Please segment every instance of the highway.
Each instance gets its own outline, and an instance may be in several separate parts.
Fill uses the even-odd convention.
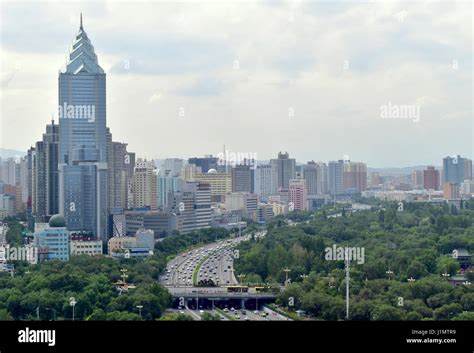
[[[234,272],[233,260],[240,255],[235,248],[241,241],[250,240],[249,234],[239,237],[223,240],[191,249],[177,256],[168,263],[164,274],[160,275],[160,282],[174,295],[181,294],[192,297],[215,298],[238,298],[243,296],[258,297],[272,296],[273,294],[257,293],[254,288],[249,288],[248,293],[228,293],[226,286],[239,284]],[[202,315],[206,313],[219,316],[224,321],[229,321],[228,317],[238,321],[286,320],[287,319],[265,307],[261,311],[249,310],[243,310],[239,307],[235,308],[221,305],[220,311],[203,308],[189,308],[185,303],[177,312],[188,314],[192,316],[194,320],[200,320]],[[207,281],[212,284],[208,286],[197,286],[200,281]],[[255,234],[257,238],[266,236],[266,230]]]
[[[224,240],[199,247],[183,253],[177,256],[167,264],[166,273],[160,276],[160,281],[164,286],[171,287],[194,287],[200,280],[210,280],[217,285],[234,285],[238,283],[233,272],[233,257],[238,255],[238,251],[233,248],[242,241],[251,239],[248,235]],[[257,236],[264,236],[264,232],[260,232]]]

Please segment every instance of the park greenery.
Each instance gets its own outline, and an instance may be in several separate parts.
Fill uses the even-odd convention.
[[[34,265],[17,261],[13,262],[15,266],[14,277],[6,272],[0,273],[0,320],[72,320],[71,296],[75,298],[75,320],[155,320],[160,318],[165,309],[171,306],[171,297],[168,291],[159,284],[158,279],[160,273],[164,270],[169,259],[188,248],[228,237],[230,233],[224,229],[207,229],[201,231],[182,235],[175,234],[157,242],[153,256],[143,259],[113,259],[104,255],[91,257],[84,255],[71,257],[68,262],[50,261]],[[19,245],[23,244],[22,233],[25,229],[18,218],[11,217],[5,220],[9,227],[6,237],[10,244]],[[121,294],[117,289],[117,283],[121,278],[121,269],[127,269],[127,283],[136,286]],[[165,320],[184,320],[190,317],[182,315],[166,316]],[[137,306],[142,306],[140,318]]]
[[[352,262],[350,268],[350,320],[474,320],[474,286],[450,284],[447,278],[461,272],[458,262],[450,256],[454,249],[467,249],[470,253],[474,252],[474,202],[466,202],[460,210],[453,206],[422,203],[406,203],[402,211],[397,211],[397,204],[370,200],[361,200],[371,206],[369,210],[350,212],[349,205],[338,204],[336,208],[324,208],[315,212],[295,212],[288,215],[275,217],[267,226],[268,232],[264,238],[253,238],[239,245],[239,258],[235,260],[236,273],[246,274],[245,282],[267,285],[283,284],[287,278],[283,268],[288,268],[289,283],[286,290],[279,293],[277,300],[278,310],[283,310],[292,318],[299,309],[314,319],[329,320],[345,319],[345,261],[329,261],[325,259],[325,249],[334,245],[365,248],[365,260],[363,264]],[[71,296],[75,298],[75,320],[191,320],[189,316],[181,314],[162,315],[171,304],[171,295],[158,282],[159,275],[165,268],[168,261],[181,252],[200,245],[226,238],[238,231],[219,228],[184,234],[176,233],[157,242],[154,254],[146,259],[115,259],[105,256],[74,256],[68,262],[50,261],[32,265],[16,261],[14,276],[7,272],[0,273],[0,320],[72,320]],[[9,226],[6,238],[9,244],[24,244],[25,230],[22,216],[5,219]],[[127,270],[127,282],[136,286],[121,294],[117,289],[122,268]],[[469,281],[474,282],[474,273],[466,270],[464,274]],[[255,233],[253,224],[247,233]]]
[[[245,281],[253,283],[283,284],[286,280],[284,268],[288,268],[289,286],[278,295],[277,304],[291,312],[301,310],[313,319],[330,320],[340,320],[345,318],[345,261],[325,260],[325,249],[334,245],[345,247],[364,247],[366,259],[362,265],[354,261],[350,266],[350,320],[474,320],[474,285],[464,285],[454,286],[446,279],[460,272],[459,262],[451,257],[452,250],[463,248],[474,252],[474,202],[466,202],[461,209],[444,204],[436,205],[425,203],[406,203],[402,211],[398,211],[398,204],[370,200],[371,210],[352,212],[343,208],[336,210],[322,209],[312,214],[308,212],[294,213],[291,217],[294,223],[289,225],[288,218],[276,217],[268,227],[267,237],[240,243],[240,257],[235,262],[236,273],[246,274]],[[466,271],[464,274],[471,283],[474,278],[474,272]],[[339,217],[327,217],[331,213],[339,213]]]

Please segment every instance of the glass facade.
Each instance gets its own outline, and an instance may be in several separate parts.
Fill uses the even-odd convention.
[[[80,29],[74,40],[66,67],[59,75],[59,103],[58,110],[60,131],[59,144],[60,198],[60,212],[66,219],[67,229],[71,231],[83,231],[107,241],[107,140],[106,117],[106,75],[99,65],[94,49],[81,23]]]

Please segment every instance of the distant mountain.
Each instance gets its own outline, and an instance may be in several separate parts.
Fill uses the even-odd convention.
[[[9,158],[22,157],[26,155],[26,151],[21,151],[17,150],[0,148],[0,158],[6,159]]]
[[[426,167],[426,165],[421,165],[417,166],[398,168],[371,168],[369,167],[367,168],[369,173],[373,172],[377,172],[381,175],[388,176],[409,175],[416,170],[424,170]],[[443,167],[440,166],[436,166],[434,167],[439,170]]]

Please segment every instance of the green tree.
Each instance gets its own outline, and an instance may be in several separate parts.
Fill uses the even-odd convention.
[[[437,320],[450,320],[462,312],[462,307],[461,305],[456,303],[451,303],[453,304],[446,304],[439,308],[434,311],[434,319]]]

